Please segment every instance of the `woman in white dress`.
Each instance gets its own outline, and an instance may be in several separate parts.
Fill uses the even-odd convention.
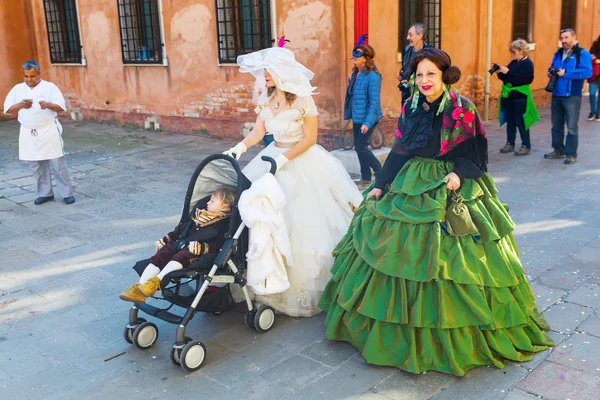
[[[314,89],[309,82],[315,74],[296,61],[292,51],[278,46],[239,57],[237,61],[241,72],[251,72],[257,79],[257,84],[266,94],[255,110],[258,114],[254,130],[241,142],[225,153],[238,158],[250,147],[258,143],[267,134],[273,134],[275,141],[258,154],[242,171],[252,181],[258,179],[267,172],[269,166],[260,158],[265,155],[277,160],[278,169],[275,177],[285,193],[287,203],[283,212],[290,238],[293,265],[286,269],[291,288],[282,293],[257,296],[257,302],[272,306],[280,312],[293,316],[309,317],[321,311],[317,305],[326,284],[331,276],[330,269],[333,263],[332,251],[346,232],[353,216],[353,207],[358,207],[362,200],[362,196],[340,161],[317,144],[317,109],[312,98]]]

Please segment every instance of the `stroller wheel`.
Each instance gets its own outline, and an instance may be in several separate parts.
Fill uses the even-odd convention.
[[[259,333],[263,333],[270,330],[274,324],[275,320],[275,313],[272,307],[261,305],[258,309],[254,318],[254,322],[255,328]]]
[[[152,323],[148,322],[143,322],[135,328],[132,339],[134,346],[139,349],[142,350],[148,349],[154,345],[158,337],[158,329],[156,325]]]
[[[255,321],[254,323],[256,313],[256,309],[254,309],[251,311],[246,312],[245,316],[244,317],[244,322],[246,326],[250,329],[255,329]]]
[[[175,343],[171,349],[170,352],[170,359],[173,364],[177,366],[180,366],[180,358],[182,350],[184,346],[175,347],[179,344]],[[186,344],[192,341],[192,338],[185,336],[185,344]]]
[[[201,368],[206,358],[206,348],[202,342],[198,341],[192,341],[187,344],[184,347],[181,351],[180,358],[180,364],[183,369],[189,372],[193,372]]]
[[[180,357],[182,349],[172,347],[170,351],[170,360],[174,365],[178,366],[182,365],[180,363]]]
[[[127,325],[124,330],[124,339],[127,343],[132,344],[133,344],[133,328],[129,328]]]
[[[133,344],[133,336],[136,326],[133,327],[129,326],[132,324],[128,324],[125,328],[123,333],[125,341],[130,344]],[[141,318],[139,319],[138,320],[138,324],[144,322],[146,322],[146,320],[142,318]]]

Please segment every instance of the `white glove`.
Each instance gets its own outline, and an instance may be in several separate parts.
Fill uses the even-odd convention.
[[[284,154],[281,154],[277,156],[275,160],[277,164],[277,171],[280,171],[283,167],[284,165],[290,161]]]
[[[233,157],[237,160],[239,160],[242,154],[246,152],[247,151],[247,147],[242,141],[235,146],[227,151],[223,152],[223,154]]]

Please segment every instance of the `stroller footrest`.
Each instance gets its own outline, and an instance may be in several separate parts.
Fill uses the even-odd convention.
[[[174,324],[180,324],[183,318],[183,317],[174,314],[162,309],[150,305],[148,304],[142,303],[140,304],[136,304],[137,307],[145,313],[162,320]]]

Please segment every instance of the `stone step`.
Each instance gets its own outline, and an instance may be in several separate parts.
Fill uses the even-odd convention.
[[[337,157],[343,164],[346,169],[350,175],[360,175],[360,166],[357,155],[355,150],[347,150],[339,149],[331,152],[331,154]],[[383,147],[372,151],[379,161],[383,164],[391,148],[387,147]]]

